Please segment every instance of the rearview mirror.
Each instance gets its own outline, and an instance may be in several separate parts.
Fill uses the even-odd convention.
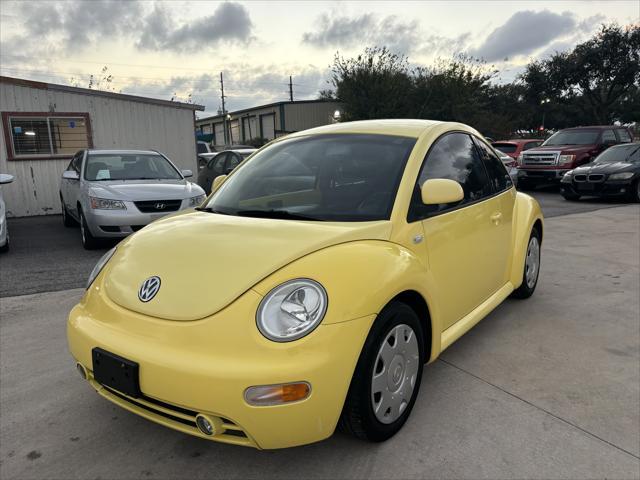
[[[228,175],[222,175],[218,176],[213,180],[212,184],[211,193],[215,192],[226,179]]]
[[[187,169],[181,171],[183,177],[188,178],[193,176],[193,172],[191,170]]]
[[[79,180],[80,177],[78,173],[74,170],[68,170],[63,172],[62,177],[62,178],[72,180]]]
[[[464,192],[461,185],[456,181],[448,179],[430,179],[425,181],[421,188],[421,194],[422,202],[426,205],[433,205],[455,203],[464,199]]]
[[[13,175],[7,174],[0,174],[0,184],[6,184],[11,183],[14,179]]]

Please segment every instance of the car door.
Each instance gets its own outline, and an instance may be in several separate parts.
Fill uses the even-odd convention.
[[[500,235],[496,233],[497,225],[504,220],[500,215],[500,201],[496,200],[486,170],[470,135],[462,132],[452,132],[444,135],[434,142],[424,161],[419,174],[409,212],[408,222],[421,221],[424,231],[427,256],[426,262],[432,274],[438,289],[437,295],[442,299],[441,310],[444,328],[448,328],[469,313],[503,285],[505,280],[504,257],[509,257],[503,241],[495,242]],[[459,203],[438,205],[424,205],[420,198],[420,189],[426,180],[438,178],[452,179],[460,183],[464,192],[464,199]]]
[[[75,194],[76,188],[79,184],[79,180],[61,178],[61,189],[62,200],[68,211],[73,213],[75,216],[77,198]],[[75,172],[79,174],[78,167],[79,157],[80,159],[84,152],[77,152],[73,157],[66,170]]]
[[[82,178],[82,169],[84,161],[84,151],[82,151],[77,153],[72,162],[72,168],[78,175],[78,180],[68,180],[68,198],[70,203],[69,210],[73,212],[77,218],[79,218],[78,205],[80,199]]]
[[[513,216],[516,194],[511,178],[503,163],[486,143],[476,137],[472,137],[474,141],[488,176],[493,192],[493,196],[485,201],[490,210],[493,227],[489,229],[490,234],[487,240],[500,248],[493,260],[495,280],[498,286],[493,293],[506,284],[510,277],[510,255],[512,247],[512,236]]]

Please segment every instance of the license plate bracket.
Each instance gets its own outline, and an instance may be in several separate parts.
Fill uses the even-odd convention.
[[[92,351],[93,374],[94,378],[98,383],[134,398],[138,398],[141,394],[139,386],[139,364],[102,349],[96,346]]]

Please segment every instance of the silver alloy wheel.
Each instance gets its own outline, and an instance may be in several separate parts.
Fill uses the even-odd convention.
[[[381,423],[388,424],[392,423],[398,419],[409,405],[415,388],[419,365],[419,348],[415,332],[411,327],[405,324],[401,324],[394,327],[387,335],[379,349],[375,362],[371,385],[371,402],[376,417]]]
[[[531,289],[535,286],[539,272],[540,258],[540,245],[537,237],[532,236],[528,246],[525,268],[525,277],[528,288]]]

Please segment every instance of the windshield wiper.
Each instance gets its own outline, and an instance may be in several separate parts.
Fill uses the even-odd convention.
[[[298,220],[303,220],[322,221],[322,219],[302,214],[295,213],[285,210],[240,210],[236,212],[236,215],[241,216],[261,218],[287,219]]]
[[[232,215],[229,213],[218,210],[215,209],[211,207],[196,207],[195,210],[204,212],[211,213],[226,215]]]

